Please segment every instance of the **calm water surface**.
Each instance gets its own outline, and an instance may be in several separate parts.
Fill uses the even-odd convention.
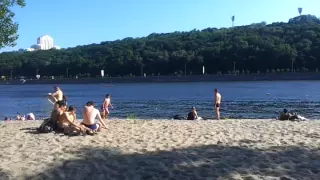
[[[188,83],[159,83],[115,84],[109,87],[102,84],[88,85],[60,85],[68,99],[68,105],[75,105],[78,109],[78,116],[81,108],[88,100],[94,100],[99,108],[106,93],[110,93],[114,107],[109,117],[114,118],[122,118],[132,116],[139,118],[170,118],[175,114],[185,115],[193,105],[196,107],[200,116],[205,117],[214,117],[212,109],[213,89],[218,88],[222,96],[221,116],[229,118],[272,118],[276,117],[278,112],[285,108],[295,111],[306,117],[313,119],[320,119],[320,81],[272,81],[268,82],[216,82]],[[6,116],[14,117],[18,111],[22,114],[32,112],[36,115],[37,119],[48,116],[52,106],[45,97],[46,94],[53,91],[53,85],[0,85],[0,119],[2,120]]]

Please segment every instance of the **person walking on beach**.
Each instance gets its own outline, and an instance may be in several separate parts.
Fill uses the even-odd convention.
[[[107,118],[110,113],[109,109],[107,108],[111,107],[113,110],[113,107],[111,103],[111,98],[109,94],[106,94],[103,104],[101,108],[101,115],[104,120],[107,119]]]
[[[82,114],[83,120],[81,124],[90,129],[96,131],[100,131],[101,127],[106,128],[106,125],[103,119],[101,118],[99,110],[94,107],[94,105],[93,101],[89,101],[83,109]],[[95,120],[97,116],[100,123],[95,123]]]
[[[214,109],[216,113],[216,116],[217,120],[220,120],[220,113],[219,109],[220,111],[221,99],[221,95],[218,91],[218,89],[214,89]]]

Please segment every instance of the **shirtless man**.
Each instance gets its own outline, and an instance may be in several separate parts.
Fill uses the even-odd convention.
[[[79,126],[75,124],[76,120],[76,111],[75,107],[71,106],[69,106],[67,111],[60,115],[58,119],[58,122],[59,128],[63,129],[64,128],[70,125],[73,125],[77,127]],[[80,129],[80,126],[79,127]]]
[[[64,103],[60,101],[59,101],[55,103],[55,106],[52,112],[51,111],[51,116],[50,116],[54,123],[55,123],[54,128],[55,129],[59,128],[58,127],[58,124],[60,116],[66,111],[66,107],[65,103]]]
[[[55,89],[55,93],[49,94],[49,96],[52,96],[55,101],[55,102],[62,101],[63,101],[63,93],[59,87],[57,86],[55,86],[54,89]]]
[[[84,129],[85,130],[89,130],[90,132],[90,129],[79,125],[76,122],[76,108],[73,106],[69,106],[67,111],[65,112],[61,115],[59,117],[58,123],[59,129],[64,130],[65,134],[66,132],[75,131],[79,131]]]
[[[109,94],[107,94],[104,100],[103,104],[101,108],[101,115],[103,119],[107,119],[107,118],[110,113],[108,108],[111,107],[113,110],[113,107],[111,103],[111,98]]]
[[[83,109],[82,114],[83,120],[81,124],[90,129],[96,131],[100,131],[101,128],[106,128],[106,125],[102,118],[101,118],[99,110],[94,107],[94,103],[91,101],[89,101]],[[95,119],[97,116],[100,123],[95,123]]]
[[[220,111],[219,111],[221,103],[221,95],[218,91],[218,89],[214,89],[214,109],[216,113],[216,116],[217,120],[220,120]]]

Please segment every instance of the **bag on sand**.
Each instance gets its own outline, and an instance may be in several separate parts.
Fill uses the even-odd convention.
[[[49,133],[55,130],[56,126],[55,125],[56,123],[50,118],[46,118],[48,119],[44,119],[43,123],[41,124],[39,128],[37,128],[37,131],[40,133]]]

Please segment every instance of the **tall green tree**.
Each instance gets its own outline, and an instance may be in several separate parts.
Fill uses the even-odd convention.
[[[18,23],[14,22],[13,19],[15,15],[15,13],[10,9],[14,6],[18,6],[23,7],[25,6],[25,1],[23,0],[1,0],[0,3],[0,49],[6,46],[14,46],[17,44],[15,43],[18,38],[18,33],[17,35],[18,27]]]

